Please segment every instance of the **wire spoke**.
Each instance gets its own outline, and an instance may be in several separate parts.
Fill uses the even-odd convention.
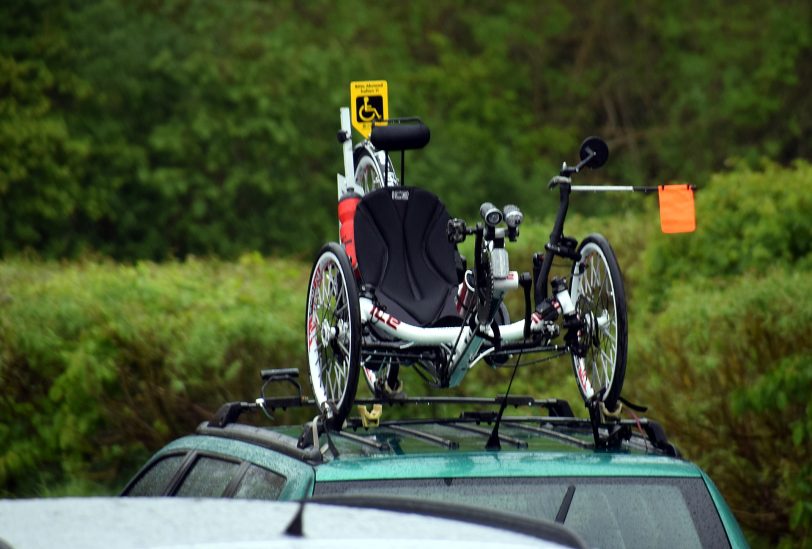
[[[338,407],[344,397],[352,365],[351,360],[352,337],[351,314],[349,294],[341,264],[333,253],[323,253],[318,260],[310,280],[307,322],[308,338],[313,338],[315,342],[309,353],[310,369],[316,398],[320,405],[330,401]]]

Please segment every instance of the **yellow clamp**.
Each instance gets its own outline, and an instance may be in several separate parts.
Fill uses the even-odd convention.
[[[357,406],[357,409],[362,421],[363,428],[374,427],[378,427],[379,425],[382,414],[382,404],[374,404],[372,410],[368,410],[366,406],[361,405]]]
[[[622,414],[623,406],[622,402],[618,402],[615,411],[610,411],[606,408],[605,404],[601,400],[600,405],[600,412],[603,417],[604,421],[607,419],[615,419],[620,420]]]

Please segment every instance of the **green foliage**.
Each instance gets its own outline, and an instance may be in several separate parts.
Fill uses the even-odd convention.
[[[216,261],[118,266],[108,263],[49,263],[7,262],[0,265],[0,411],[0,492],[18,495],[32,494],[70,480],[77,486],[88,483],[117,488],[149,454],[170,439],[189,432],[198,421],[209,418],[221,403],[258,394],[258,369],[302,364],[301,322],[307,272],[297,263],[246,255],[233,265]]]
[[[727,284],[729,277],[749,273],[755,274],[766,271],[779,264],[805,269],[812,267],[812,223],[808,214],[812,209],[812,165],[799,161],[789,170],[768,162],[759,172],[744,168],[713,176],[708,185],[696,192],[697,232],[689,235],[678,235],[656,238],[646,252],[645,260],[649,275],[643,283],[653,309],[667,302],[670,283],[674,281]]]
[[[184,263],[117,265],[106,261],[62,263],[17,260],[0,263],[0,324],[0,415],[8,420],[0,424],[0,491],[14,495],[74,493],[78,490],[99,491],[97,484],[113,491],[153,451],[172,438],[185,434],[227,400],[246,399],[257,394],[259,368],[299,366],[304,385],[308,377],[303,351],[302,321],[309,264],[247,255],[235,263],[191,259]],[[513,394],[553,394],[579,402],[567,357],[540,367],[524,369],[517,375]],[[601,220],[573,216],[567,232],[580,238],[597,230],[608,234],[631,266],[634,248],[643,246],[644,225],[654,225],[654,220],[625,216],[621,222],[608,227]],[[530,270],[529,256],[546,241],[552,220],[542,224],[526,223],[518,245],[511,246],[514,269]],[[510,370],[493,370],[481,364],[458,390],[462,394],[492,394],[505,390]],[[418,393],[427,389],[409,370],[406,374],[409,390]],[[520,298],[510,305],[516,318],[524,313]],[[308,418],[291,415],[287,419],[302,421]]]
[[[115,491],[152,450],[204,420],[224,401],[250,398],[256,394],[258,368],[298,366],[306,387],[307,371],[302,349],[302,314],[309,263],[267,259],[251,254],[234,263],[190,259],[184,263],[118,265],[104,261],[64,263],[15,260],[0,263],[0,411],[0,491],[12,495]],[[717,176],[697,194],[699,230],[693,235],[661,235],[658,230],[655,197],[628,197],[644,204],[637,213],[626,211],[610,218],[579,215],[581,194],[575,196],[565,232],[580,239],[592,232],[605,233],[617,252],[630,298],[630,357],[624,394],[632,400],[653,405],[650,415],[661,422],[688,458],[698,461],[714,478],[755,545],[800,545],[809,539],[812,497],[808,459],[812,438],[812,409],[809,405],[812,323],[809,231],[804,185],[810,175],[808,164],[781,169],[769,163],[761,172],[745,168]],[[567,356],[518,371],[513,393],[566,397],[583,415]],[[520,241],[511,247],[512,269],[530,270],[529,255],[543,247],[553,219],[523,224]],[[461,394],[493,394],[506,388],[510,370],[477,366],[457,391]],[[406,371],[407,390],[415,394],[425,391],[421,380]],[[514,319],[523,313],[520,298],[510,303]],[[303,421],[306,417],[289,415],[280,420]],[[410,412],[387,410],[388,417]],[[771,260],[759,247],[775,253]]]
[[[654,235],[644,251],[632,324],[629,367],[625,393],[633,400],[657,403],[655,412],[689,458],[697,460],[715,479],[756,546],[792,546],[808,544],[812,527],[812,470],[807,463],[812,446],[812,408],[808,403],[812,382],[809,366],[812,362],[812,220],[809,216],[812,167],[803,161],[787,169],[768,163],[757,171],[744,167],[712,177],[710,183],[696,194],[698,230],[693,235]]]
[[[732,156],[756,163],[762,156],[783,162],[812,154],[806,137],[812,129],[810,95],[810,6],[805,3],[723,6],[696,1],[599,3],[589,8],[557,0],[541,4],[486,2],[463,6],[453,1],[358,5],[326,2],[96,0],[78,3],[8,0],[0,10],[0,255],[31,248],[48,257],[76,257],[90,249],[120,259],[156,259],[213,254],[235,258],[242,252],[309,254],[335,232],[334,174],[342,165],[335,139],[338,107],[347,104],[349,80],[388,79],[392,116],[421,115],[434,132],[429,148],[409,154],[407,180],[438,192],[456,215],[471,217],[484,199],[518,203],[536,219],[548,214],[556,202],[542,187],[563,160],[574,161],[580,139],[593,132],[607,137],[614,152],[605,173],[584,180],[654,183],[678,178],[700,183]],[[588,213],[611,213],[626,203],[596,196],[587,201]]]
[[[809,456],[812,451],[812,410],[808,398],[812,390],[812,300],[812,277],[808,271],[773,270],[762,276],[750,274],[731,280],[724,289],[709,289],[686,284],[676,285],[660,315],[637,318],[647,335],[638,339],[632,350],[628,395],[656,404],[655,413],[689,459],[696,460],[716,480],[743,527],[756,534],[760,544],[796,546],[799,540],[809,539],[812,517],[809,508],[812,497]]]
[[[387,79],[392,116],[421,115],[432,129],[432,144],[408,155],[407,180],[438,193],[454,215],[472,219],[481,201],[516,202],[532,220],[512,256],[515,269],[530,270],[529,255],[545,243],[558,197],[543,187],[562,160],[573,161],[581,138],[593,132],[608,138],[613,154],[604,172],[579,175],[582,182],[656,183],[679,179],[697,183],[698,232],[691,235],[659,235],[653,200],[576,196],[566,232],[580,238],[593,231],[607,234],[620,259],[630,300],[630,363],[625,395],[650,402],[688,453],[706,465],[758,543],[808,544],[812,500],[809,466],[809,348],[810,198],[812,166],[794,159],[811,157],[812,5],[808,3],[599,2],[586,9],[578,3],[430,2],[352,4],[329,2],[95,0],[87,2],[11,0],[0,3],[0,257],[14,257],[29,249],[46,258],[74,258],[96,253],[122,260],[184,258],[199,255],[235,258],[250,250],[307,257],[336,233],[334,173],[342,168],[334,134],[350,80]],[[72,493],[114,483],[157,446],[209,414],[223,399],[254,395],[257,367],[303,365],[299,331],[307,265],[248,257],[234,264],[211,261],[136,265],[8,261],[0,267],[0,489],[7,493]],[[516,391],[555,394],[578,401],[565,359],[520,374]],[[480,368],[466,382],[466,393],[504,386],[508,373]],[[510,304],[514,317],[522,313],[518,300]]]

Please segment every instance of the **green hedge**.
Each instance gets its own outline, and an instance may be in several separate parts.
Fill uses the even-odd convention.
[[[236,263],[191,260],[185,263],[120,265],[105,262],[64,264],[17,261],[0,263],[0,454],[0,492],[18,495],[34,494],[74,478],[107,488],[118,487],[134,467],[169,439],[187,433],[225,401],[257,396],[259,368],[301,366],[303,361],[301,328],[307,275],[301,264],[282,260],[266,261],[257,256],[246,256]]]
[[[688,283],[673,287],[670,299],[660,314],[643,318],[631,353],[627,394],[652,405],[652,416],[659,420],[687,457],[698,462],[719,486],[743,527],[756,536],[751,541],[763,546],[796,546],[812,534],[812,410],[809,400],[812,390],[812,278],[811,272],[774,269],[762,276],[747,275],[733,279],[724,289],[695,288]]]
[[[645,251],[646,277],[640,281],[650,309],[656,310],[668,303],[670,284],[679,282],[725,286],[732,276],[764,273],[777,266],[786,266],[805,271],[812,269],[812,222],[809,217],[812,210],[812,164],[800,160],[787,169],[766,161],[758,171],[744,167],[729,172],[715,175],[696,193],[697,233],[658,239]]]
[[[712,177],[710,183],[696,194],[698,230],[695,234],[653,238],[643,253],[631,328],[630,359],[625,394],[634,400],[656,404],[652,411],[690,459],[696,460],[713,476],[756,545],[770,547],[780,543],[787,547],[809,544],[812,526],[812,470],[807,463],[812,452],[812,372],[812,197],[812,165],[799,161],[787,169],[766,162],[760,170],[742,168]]]
[[[249,255],[233,263],[211,260],[123,265],[102,260],[65,263],[13,259],[0,264],[0,488],[7,495],[115,490],[151,452],[171,438],[188,432],[224,401],[251,398],[258,392],[257,370],[264,367],[299,367],[308,386],[301,331],[309,263]],[[714,477],[755,546],[808,544],[812,514],[812,490],[808,457],[812,451],[812,374],[812,269],[808,191],[812,167],[800,162],[787,169],[768,164],[760,171],[742,169],[718,175],[697,193],[698,231],[691,235],[661,235],[657,227],[656,198],[627,197],[645,202],[640,214],[620,213],[609,219],[578,216],[577,196],[567,233],[580,238],[591,232],[605,232],[618,253],[630,296],[630,357],[624,394],[632,400],[651,405],[650,416],[661,421],[687,457],[700,463]],[[520,371],[513,392],[566,397],[582,412],[567,358]],[[514,269],[529,270],[529,253],[544,246],[552,220],[527,224],[511,256]],[[457,392],[492,395],[505,388],[510,370],[476,367]],[[409,392],[424,392],[417,377],[407,377]],[[510,301],[515,316],[521,314],[520,300]],[[304,421],[306,417],[287,414],[282,421]]]
[[[0,424],[0,491],[17,495],[69,490],[74,478],[79,491],[119,489],[123,480],[153,451],[171,439],[189,432],[225,401],[253,398],[258,392],[258,369],[270,367],[299,367],[304,388],[309,393],[302,329],[308,263],[249,255],[234,263],[212,260],[124,265],[101,260],[68,263],[14,260],[0,263],[0,416],[7,419]],[[577,403],[579,398],[567,359],[559,359],[541,368],[523,369],[516,378],[515,393],[555,394]],[[622,261],[632,261],[625,249],[644,245],[640,237],[656,225],[656,217],[628,217],[609,227],[602,221],[574,215],[567,232],[580,237],[597,229],[618,240]],[[519,243],[512,247],[513,269],[531,270],[530,253],[542,249],[551,228],[552,221],[525,224]],[[495,371],[480,364],[457,391],[462,394],[495,394],[505,389],[510,372],[506,368]],[[403,373],[411,394],[431,392],[412,371]],[[515,317],[524,313],[518,294],[510,305]],[[293,422],[310,419],[292,412],[284,416]],[[441,408],[425,413],[454,413]],[[395,409],[389,415],[412,413]]]

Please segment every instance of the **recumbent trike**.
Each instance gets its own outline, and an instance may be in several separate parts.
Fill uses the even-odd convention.
[[[627,318],[623,283],[615,254],[605,238],[595,233],[579,242],[562,234],[571,192],[598,188],[572,186],[571,177],[585,168],[600,168],[608,159],[608,147],[600,138],[588,138],[581,146],[579,163],[571,167],[564,163],[561,172],[548,183],[550,188],[558,187],[560,200],[556,221],[544,252],[533,255],[533,274],[510,271],[506,242],[517,241],[523,217],[518,207],[510,204],[501,209],[487,202],[480,207],[481,220],[473,226],[450,216],[442,202],[425,188],[402,186],[389,159],[389,152],[423,148],[431,138],[428,128],[417,119],[394,119],[373,127],[369,138],[353,147],[348,109],[341,109],[342,130],[337,134],[344,150],[345,175],[338,177],[339,211],[341,243],[327,243],[320,251],[311,272],[306,309],[307,354],[315,400],[331,428],[340,428],[351,410],[360,373],[377,399],[396,399],[403,393],[398,374],[401,367],[412,366],[429,384],[439,387],[456,387],[480,359],[492,365],[502,364],[511,356],[539,353],[570,354],[577,385],[585,402],[599,403],[607,410],[616,410],[624,378],[627,353]],[[525,318],[510,324],[503,300],[505,293],[522,288],[525,295]],[[455,245],[472,236],[475,240],[473,268],[468,270]],[[570,280],[549,276],[555,256],[572,261]]]

